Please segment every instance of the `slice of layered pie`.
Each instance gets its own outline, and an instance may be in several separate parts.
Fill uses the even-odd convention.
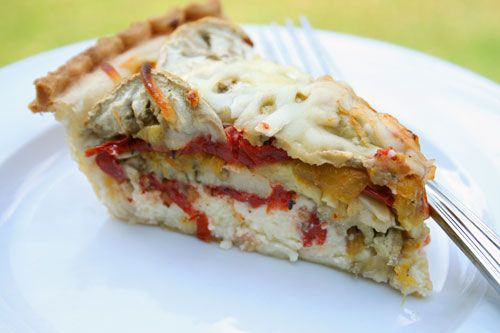
[[[293,261],[301,259],[338,268],[380,282],[385,282],[405,294],[428,295],[432,289],[423,248],[429,241],[428,230],[424,223],[428,213],[424,183],[433,177],[434,165],[421,154],[417,137],[391,116],[376,112],[347,85],[328,76],[316,78],[295,68],[280,65],[264,59],[255,53],[250,38],[238,27],[223,19],[218,1],[211,1],[205,4],[176,9],[163,16],[134,25],[115,36],[101,39],[92,47],[70,60],[60,68],[35,82],[37,95],[30,108],[35,112],[52,112],[65,124],[73,156],[112,215],[128,222],[162,226],[198,237],[202,241],[219,243],[224,249],[233,246]]]

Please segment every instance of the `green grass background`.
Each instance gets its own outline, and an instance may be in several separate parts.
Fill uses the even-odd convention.
[[[256,23],[282,22],[288,17],[294,18],[301,14],[307,15],[315,27],[340,31],[387,41],[423,51],[448,60],[473,70],[500,83],[500,0],[297,0],[222,0],[226,14],[237,22]],[[182,5],[189,1],[175,0],[0,0],[0,66],[39,52],[81,40],[113,33],[127,26],[130,22],[139,20],[165,12],[171,5]]]

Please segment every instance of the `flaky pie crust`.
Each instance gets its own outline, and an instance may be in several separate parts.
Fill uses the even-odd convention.
[[[48,112],[57,96],[65,92],[73,83],[86,74],[92,71],[107,60],[120,54],[156,36],[169,34],[179,26],[187,22],[194,21],[204,17],[222,17],[222,10],[219,0],[209,0],[204,3],[192,3],[183,8],[173,8],[165,14],[142,22],[133,23],[130,27],[114,36],[101,38],[92,46],[69,60],[55,71],[49,72],[46,76],[36,79],[34,83],[36,88],[36,98],[28,105],[33,112]]]

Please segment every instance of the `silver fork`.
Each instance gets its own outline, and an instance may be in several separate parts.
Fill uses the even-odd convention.
[[[500,294],[500,238],[478,217],[450,193],[435,181],[430,181],[426,186],[431,216],[446,233],[479,270],[495,290]],[[266,57],[276,62],[291,65],[296,65],[315,76],[330,74],[337,80],[345,80],[346,78],[322,47],[313,29],[305,17],[301,15],[300,20],[301,28],[296,28],[291,20],[287,20],[284,29],[272,23],[270,30],[258,29],[258,45]],[[295,52],[297,61],[293,61],[290,52]],[[293,50],[286,46],[293,45]],[[289,41],[288,45],[285,40]]]

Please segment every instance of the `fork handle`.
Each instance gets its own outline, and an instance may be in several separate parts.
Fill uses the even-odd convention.
[[[431,181],[426,186],[431,216],[445,232],[480,271],[497,293],[500,293],[500,239],[490,228],[449,193],[447,193],[440,185],[435,182]]]

